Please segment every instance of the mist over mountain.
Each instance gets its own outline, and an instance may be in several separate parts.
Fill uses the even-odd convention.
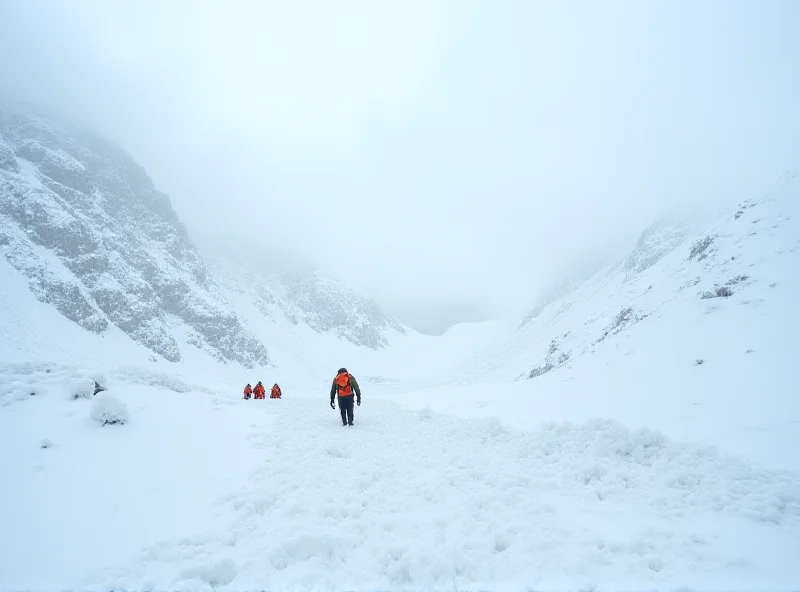
[[[427,306],[422,305],[402,307],[398,306],[391,309],[395,317],[406,325],[426,335],[436,336],[441,335],[455,324],[480,322],[492,319],[492,315],[480,307],[463,303],[454,303],[449,306]]]
[[[112,325],[169,362],[181,361],[183,347],[196,347],[221,360],[237,362],[249,367],[270,363],[265,343],[270,335],[254,335],[234,310],[220,297],[219,287],[165,194],[157,191],[148,175],[122,149],[74,120],[27,106],[15,111],[0,111],[0,241],[6,261],[28,278],[30,289],[40,299],[83,328],[101,335]],[[386,318],[378,305],[288,260],[282,268],[261,284],[262,294],[282,293],[281,310],[292,323],[305,323],[318,332],[333,332],[355,344],[374,348],[386,345],[385,329],[403,330],[397,322]]]

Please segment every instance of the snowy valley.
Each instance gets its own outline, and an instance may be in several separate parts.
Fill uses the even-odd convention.
[[[0,589],[33,590],[351,590],[798,589],[800,575],[800,399],[792,371],[800,342],[800,174],[788,173],[762,195],[732,206],[710,225],[670,221],[647,228],[627,256],[537,304],[525,318],[455,326],[439,338],[421,335],[384,314],[379,305],[315,271],[281,270],[205,257],[195,247],[167,199],[123,151],[79,127],[35,113],[0,114],[0,462],[7,485],[0,495]],[[328,404],[330,381],[340,365],[354,372],[364,392],[354,428],[343,428]],[[282,385],[282,400],[242,401],[241,388],[259,380]]]

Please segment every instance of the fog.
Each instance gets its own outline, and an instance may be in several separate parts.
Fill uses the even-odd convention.
[[[197,243],[216,249],[232,243],[257,253],[279,247],[305,256],[422,331],[439,332],[448,324],[519,313],[534,303],[537,293],[578,269],[583,270],[634,244],[643,227],[662,215],[678,211],[709,211],[764,189],[781,173],[800,164],[800,4],[793,2],[485,2],[465,0],[238,2],[168,1],[0,0],[0,100],[43,103],[84,121],[126,149],[168,195]]]

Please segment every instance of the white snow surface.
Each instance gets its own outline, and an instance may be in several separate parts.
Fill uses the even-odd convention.
[[[323,397],[293,395],[277,401],[258,401],[111,383],[110,391],[132,408],[137,420],[116,430],[88,421],[87,401],[34,395],[6,408],[0,418],[4,475],[15,487],[2,490],[2,589],[229,589],[512,589],[637,588],[751,589],[767,585],[785,590],[797,585],[796,558],[800,552],[800,476],[795,472],[771,470],[702,444],[677,442],[651,430],[629,430],[611,419],[596,419],[581,424],[553,423],[536,430],[513,430],[496,420],[468,420],[429,411],[413,411],[389,400],[367,400],[356,411],[356,427],[343,428]],[[46,435],[59,445],[43,451],[37,443]],[[23,374],[36,382],[43,376]]]
[[[0,472],[0,590],[633,590],[800,590],[800,406],[794,371],[800,338],[800,177],[788,175],[774,192],[725,213],[708,231],[681,239],[668,233],[669,248],[641,240],[648,252],[631,257],[641,271],[618,263],[545,305],[521,329],[519,319],[455,327],[440,338],[398,333],[384,350],[365,349],[305,327],[272,322],[252,296],[226,284],[225,295],[255,333],[268,333],[275,369],[254,371],[223,363],[197,349],[177,363],[154,362],[148,350],[113,328],[99,336],[84,330],[32,296],[22,275],[0,260]],[[352,427],[343,427],[327,400],[333,372],[344,364],[358,378],[364,394]],[[241,400],[243,385],[280,383],[282,400]],[[109,403],[130,422],[107,426],[95,418]],[[107,390],[96,395],[68,396],[95,381]],[[729,297],[700,298],[733,280]],[[704,253],[689,255],[706,236],[713,237]],[[550,362],[552,367],[533,379],[526,376]]]

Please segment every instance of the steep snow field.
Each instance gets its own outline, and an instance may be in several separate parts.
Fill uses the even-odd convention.
[[[264,336],[275,366],[251,370],[220,362],[191,347],[179,363],[153,362],[152,352],[113,328],[101,336],[85,331],[31,295],[26,279],[0,260],[0,468],[6,485],[0,492],[0,590],[55,590],[450,589],[537,590],[597,589],[788,590],[800,588],[800,400],[793,371],[798,351],[800,280],[800,178],[788,176],[773,193],[732,209],[701,234],[650,233],[631,256],[537,310],[521,328],[519,321],[457,326],[441,337],[393,334],[387,349],[372,350],[260,313],[248,293],[223,285],[224,297],[253,333]],[[354,428],[344,428],[326,400],[330,379],[341,364],[352,370],[365,390]],[[245,382],[281,383],[284,400],[242,401],[240,393]],[[94,395],[94,381],[108,390]]]

